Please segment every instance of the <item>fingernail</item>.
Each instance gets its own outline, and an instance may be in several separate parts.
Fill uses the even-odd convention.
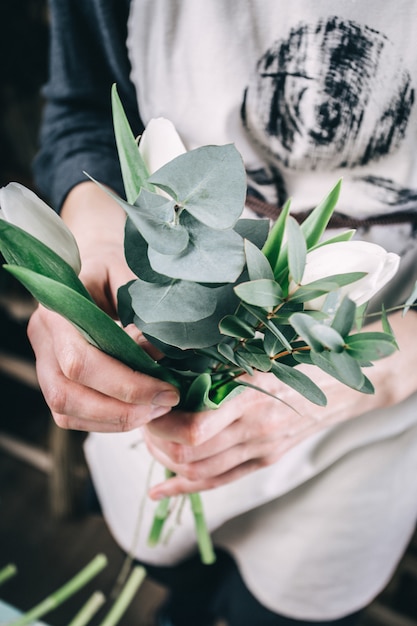
[[[179,394],[175,391],[167,390],[169,391],[164,391],[159,393],[155,395],[152,401],[152,405],[157,405],[163,407],[171,407],[176,405],[179,401]]]

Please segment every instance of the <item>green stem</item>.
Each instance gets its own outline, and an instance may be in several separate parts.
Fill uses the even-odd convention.
[[[24,626],[38,619],[57,607],[83,587],[107,565],[107,560],[106,556],[99,553],[91,562],[69,581],[56,591],[26,613],[16,620],[10,623],[10,626]]]
[[[15,564],[9,564],[5,566],[0,570],[0,585],[4,583],[12,577],[17,574],[17,568]]]
[[[214,563],[216,559],[209,531],[208,531],[205,519],[202,501],[199,493],[189,494],[189,497],[194,518],[199,549],[202,562],[209,565]]]
[[[68,625],[69,626],[85,626],[89,623],[92,618],[102,606],[105,602],[105,597],[103,593],[99,591],[95,591],[89,599]]]
[[[156,509],[152,525],[148,538],[148,546],[154,546],[159,543],[164,525],[167,519],[169,510],[170,498],[166,497],[161,500],[158,504]]]
[[[144,567],[140,566],[135,566],[132,571],[126,583],[108,614],[102,622],[100,626],[114,626],[118,623],[131,602],[144,579],[146,575],[146,571]]]
[[[148,538],[148,546],[154,546],[159,543],[164,525],[168,517],[169,512],[170,498],[166,497],[161,500],[158,504],[156,509],[152,525]],[[171,471],[165,468],[165,478],[168,479],[176,475]]]

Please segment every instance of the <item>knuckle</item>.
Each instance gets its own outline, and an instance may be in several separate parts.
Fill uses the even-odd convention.
[[[187,450],[185,446],[180,444],[172,443],[169,446],[168,455],[174,463],[181,465],[186,463],[189,459],[189,455]]]
[[[82,375],[85,367],[85,360],[78,350],[77,350],[71,345],[67,345],[62,351],[59,359],[62,372],[69,380],[78,382],[82,379]]]
[[[184,467],[183,475],[190,481],[192,482],[196,482],[201,480],[205,478],[205,474],[203,470],[199,465],[195,464],[191,464]]]
[[[67,398],[65,390],[55,385],[49,385],[44,391],[45,398],[50,409],[52,413],[57,415],[64,416],[66,410],[67,402]]]
[[[52,413],[53,418],[55,422],[58,427],[65,430],[69,430],[71,428],[70,421],[69,417],[65,415],[62,414]]]
[[[129,410],[121,411],[118,417],[119,431],[122,432],[127,432],[132,430],[137,427],[136,419]]]
[[[205,441],[205,429],[203,425],[197,416],[195,419],[190,420],[190,421],[185,428],[183,436],[185,445],[192,447],[196,447]]]

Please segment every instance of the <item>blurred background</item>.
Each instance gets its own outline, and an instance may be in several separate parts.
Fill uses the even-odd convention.
[[[88,473],[82,451],[83,435],[59,430],[53,423],[37,384],[33,354],[26,336],[26,325],[34,306],[32,299],[4,270],[0,269],[0,568],[11,562],[18,566],[18,575],[0,587],[0,599],[26,611],[71,577],[98,553],[105,552],[110,564],[97,579],[71,600],[48,616],[47,621],[52,626],[66,625],[94,590],[99,588],[106,594],[110,593],[125,558],[109,534],[99,513],[93,512],[87,502]],[[48,9],[46,0],[0,0],[0,186],[16,180],[35,190],[31,174],[31,164],[37,149],[37,140],[43,105],[41,89],[47,77],[48,31]],[[417,539],[414,538],[388,587],[365,613],[361,626],[417,626]],[[165,596],[166,590],[147,579],[120,623],[126,626],[153,626],[155,612]]]

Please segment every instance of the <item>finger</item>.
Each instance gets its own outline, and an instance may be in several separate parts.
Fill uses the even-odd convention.
[[[42,334],[38,330],[32,333],[31,341],[37,357],[38,369],[40,379],[45,377],[43,364],[48,361],[49,351],[53,351],[60,370],[67,380],[95,390],[107,396],[118,399],[125,403],[171,407],[176,405],[179,400],[179,393],[172,385],[133,370],[119,361],[107,355],[88,343],[67,321],[55,314],[48,312],[47,318],[49,334],[44,327]]]
[[[200,412],[193,412],[173,411],[154,421],[148,425],[149,433],[157,438],[186,446],[195,447],[207,442],[220,433],[238,418],[241,412],[239,405],[231,403],[216,410],[212,410]]]
[[[56,358],[51,337],[43,332],[43,341],[39,341],[39,322],[33,321],[36,326],[34,332],[37,338],[34,347],[37,356],[38,376],[40,386],[54,418],[59,426],[70,429],[103,432],[110,432],[130,430],[143,424],[164,412],[169,411],[170,407],[163,407],[151,404],[132,404],[112,397],[68,379],[63,373]]]
[[[154,500],[159,500],[165,497],[172,497],[185,494],[200,492],[216,488],[237,480],[252,472],[262,468],[270,464],[265,457],[261,459],[252,459],[245,462],[224,473],[205,479],[197,481],[192,481],[182,476],[175,476],[164,482],[154,486],[149,491],[149,496]]]

